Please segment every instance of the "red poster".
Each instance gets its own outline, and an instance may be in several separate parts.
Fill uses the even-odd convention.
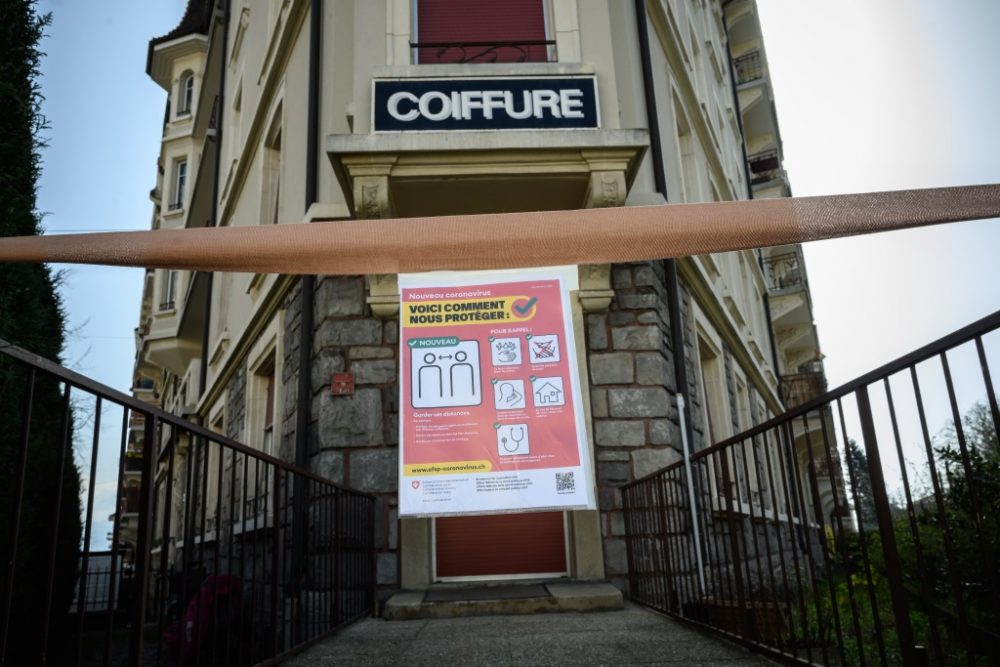
[[[577,360],[568,295],[560,275],[532,274],[494,282],[477,282],[465,273],[449,284],[421,284],[421,275],[401,277],[400,515],[433,515],[555,508],[593,508],[593,501],[581,407]]]

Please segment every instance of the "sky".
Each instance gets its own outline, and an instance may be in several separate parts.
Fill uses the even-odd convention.
[[[833,2],[794,0],[758,0],[788,174],[796,196],[1000,182],[1000,82],[994,69],[1000,58],[1000,3],[993,0],[840,0]],[[38,202],[48,233],[148,229],[165,94],[144,72],[148,40],[173,28],[183,12],[183,0],[101,1],[44,0],[38,10],[53,12],[53,22],[43,43],[43,111],[50,121]],[[1000,308],[1000,222],[993,220],[806,244],[805,253],[815,317],[830,386],[835,386]],[[64,362],[72,368],[125,392],[130,388],[135,350],[133,332],[138,320],[142,270],[110,267],[56,266],[68,272],[61,288],[71,329]]]

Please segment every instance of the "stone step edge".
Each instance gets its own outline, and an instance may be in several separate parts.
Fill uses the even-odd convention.
[[[384,616],[386,620],[404,620],[446,618],[466,616],[502,615],[517,614],[615,611],[624,609],[624,601],[620,590],[609,584],[590,584],[581,586],[572,584],[549,584],[550,596],[503,600],[485,600],[423,603],[424,592],[404,592],[393,595],[385,605]]]

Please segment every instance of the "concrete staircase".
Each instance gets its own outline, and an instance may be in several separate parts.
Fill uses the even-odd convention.
[[[410,620],[505,614],[530,614],[550,612],[581,612],[622,610],[624,606],[622,593],[611,584],[600,582],[561,582],[557,583],[527,583],[512,585],[467,586],[445,585],[433,586],[426,591],[402,592],[391,597],[385,605],[384,616],[387,620]]]

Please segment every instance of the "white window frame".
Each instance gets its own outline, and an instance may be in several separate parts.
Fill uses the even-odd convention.
[[[168,205],[168,210],[173,211],[184,210],[189,171],[188,166],[188,161],[187,157],[175,160],[173,170],[173,184],[171,200]]]
[[[194,73],[188,69],[181,76],[178,87],[178,101],[175,117],[182,118],[190,117],[193,112],[194,96]]]

